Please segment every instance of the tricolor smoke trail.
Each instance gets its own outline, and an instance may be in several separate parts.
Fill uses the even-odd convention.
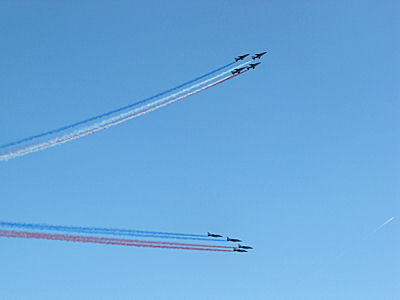
[[[73,242],[90,243],[112,245],[132,246],[136,247],[159,248],[169,249],[192,250],[206,251],[227,252],[233,252],[236,247],[210,245],[164,242],[122,239],[98,237],[77,235],[56,234],[21,231],[0,230],[0,237],[30,239],[39,239],[63,241]]]
[[[15,229],[49,231],[55,231],[72,233],[87,234],[97,234],[119,236],[127,236],[144,237],[153,238],[172,239],[191,240],[195,240],[213,242],[224,242],[224,239],[219,239],[211,238],[206,235],[195,234],[177,233],[170,232],[148,231],[143,230],[121,229],[111,228],[93,227],[71,226],[54,225],[46,224],[19,223],[17,222],[6,222],[0,221],[0,227],[10,228]]]
[[[235,64],[235,62],[232,62],[205,74],[186,82],[175,87],[162,92],[155,95],[126,106],[122,107],[106,113],[75,123],[53,130],[43,133],[22,139],[11,143],[5,144],[0,146],[0,149],[5,148],[23,143],[32,140],[57,133],[91,122],[111,115],[144,103],[162,96],[181,88],[186,86],[197,81],[207,77]]]
[[[243,73],[229,76],[191,92],[185,94],[172,100],[165,102],[166,99],[170,99],[170,96],[164,98],[143,106],[134,110],[95,124],[89,127],[49,140],[40,144],[29,145],[21,149],[1,155],[0,156],[0,160],[6,160],[41,150],[71,141],[94,133],[108,128],[158,109],[181,100],[217,85],[222,83],[237,76],[245,73],[246,71],[241,72]]]
[[[0,147],[0,160],[7,160],[61,144],[86,136],[113,126],[142,115],[148,113],[196,94],[222,83],[246,72],[246,70],[241,73],[234,75],[230,75],[218,80],[217,79],[231,72],[232,69],[223,72],[213,77],[179,91],[173,94],[151,102],[126,112],[121,112],[151,100],[204,78],[232,65],[232,63],[224,66],[206,74],[185,83],[169,90],[127,106],[86,120],[44,133],[1,146]],[[94,123],[81,128],[77,127],[94,121]],[[248,62],[236,66],[239,67],[246,65]],[[67,131],[73,128],[78,128],[71,132]],[[26,144],[29,140],[33,144]],[[43,142],[42,137],[47,137]],[[119,115],[111,116],[117,113]]]
[[[206,235],[170,232],[150,231],[126,229],[95,227],[69,226],[42,224],[38,224],[15,222],[6,222],[0,221],[0,237],[31,239],[40,239],[99,244],[114,245],[155,248],[191,250],[213,251],[226,252],[236,252],[240,250],[240,246],[228,245],[228,241],[223,239],[216,239],[210,236]],[[130,238],[126,236],[145,236],[152,238],[150,240],[136,239]],[[179,238],[196,240],[195,242],[181,242],[171,241],[173,239],[179,239]],[[161,241],[160,238],[166,238],[171,240],[169,241]],[[217,244],[209,244],[212,242],[224,242]],[[114,237],[116,236],[124,236],[126,237]],[[197,240],[203,240],[202,243]],[[68,234],[64,233],[59,232],[68,232]]]

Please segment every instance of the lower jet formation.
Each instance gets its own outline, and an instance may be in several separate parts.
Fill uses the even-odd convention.
[[[236,248],[235,247],[233,251],[236,252],[249,252],[247,251],[242,249]]]
[[[241,249],[254,249],[250,246],[240,245],[239,243],[238,248]]]
[[[213,238],[223,237],[221,235],[217,234],[213,234],[209,232],[207,233],[209,237],[215,237]]]
[[[227,241],[236,242],[243,242],[239,239],[236,239],[227,237]]]
[[[253,63],[255,64],[251,63],[250,62],[249,66],[245,67],[248,69],[246,70],[255,69],[255,67],[259,65],[261,63]]]
[[[252,57],[253,60],[258,59],[259,59],[268,52],[263,52],[261,53],[256,54],[253,56]]]
[[[246,68],[244,67],[240,68],[237,68],[233,70],[235,71],[231,71],[232,75],[238,74],[242,73],[240,72]]]

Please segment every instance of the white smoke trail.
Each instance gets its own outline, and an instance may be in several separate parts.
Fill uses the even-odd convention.
[[[59,136],[39,144],[29,145],[21,149],[10,152],[0,156],[0,160],[7,160],[58,145],[92,134],[96,132],[116,125],[168,105],[198,93],[227,80],[233,76],[229,76],[204,86],[207,82],[213,81],[229,73],[233,70],[249,63],[251,61],[247,61],[235,67],[221,73],[215,76],[170,95],[149,103],[140,107],[96,123],[91,125],[74,131],[70,133]],[[169,101],[168,100],[184,93],[188,93]],[[190,91],[201,86],[203,87],[191,92]]]
[[[123,119],[131,115],[148,108],[158,105],[158,104],[173,98],[179,95],[190,91],[207,83],[215,80],[229,73],[236,68],[241,67],[249,63],[251,61],[248,61],[234,68],[232,68],[213,77],[196,84],[170,95],[149,103],[140,107],[118,115],[94,124],[89,127],[84,128],[83,130],[81,129],[75,132],[75,134],[79,134],[80,132],[90,130],[90,128],[102,127],[103,125],[114,122],[120,119]]]
[[[374,230],[373,233],[375,233],[381,229],[383,227],[395,219],[395,217],[392,217],[390,218],[381,225]]]

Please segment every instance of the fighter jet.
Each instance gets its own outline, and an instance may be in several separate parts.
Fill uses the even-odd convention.
[[[237,74],[235,73],[240,74],[243,69],[245,69],[245,67],[241,67],[243,68],[237,68],[233,70],[235,71],[231,71],[232,75]]]
[[[238,248],[245,249],[254,249],[252,247],[248,246],[240,245],[239,243]]]
[[[242,56],[235,57],[235,61],[238,62],[236,61],[242,60],[248,56],[250,55],[248,54],[244,54],[246,55],[240,55]]]
[[[234,250],[232,251],[237,252],[249,252],[247,251],[242,249],[234,248]]]
[[[242,241],[238,239],[233,239],[235,238],[232,239],[228,237],[227,236],[227,241],[236,242],[242,242]]]
[[[259,59],[268,52],[261,52],[263,53],[254,54],[256,55],[252,56],[253,61],[254,60],[258,58]]]
[[[218,238],[219,237],[223,237],[221,235],[217,234],[213,234],[209,232],[208,231],[208,236],[211,237]]]
[[[255,64],[250,63],[249,66],[245,67],[248,69],[246,70],[255,69],[256,66],[260,64],[261,63],[253,63]]]

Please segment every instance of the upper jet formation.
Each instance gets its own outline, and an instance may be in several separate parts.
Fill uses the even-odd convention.
[[[240,55],[242,56],[235,57],[235,61],[238,62],[236,61],[242,60],[248,56],[250,55],[248,54],[244,54],[246,55]]]
[[[250,63],[249,66],[245,67],[248,69],[246,70],[255,69],[256,66],[260,64],[259,62],[257,63]]]
[[[241,68],[237,68],[233,70],[235,71],[231,71],[232,75],[236,74],[240,74],[242,70],[246,69],[243,67]]]
[[[268,52],[263,52],[261,53],[256,54],[253,56],[252,57],[253,60],[258,59],[259,59]]]
[[[221,235],[217,234],[213,234],[209,232],[208,231],[208,236],[211,237],[218,238],[219,237],[223,237]]]

